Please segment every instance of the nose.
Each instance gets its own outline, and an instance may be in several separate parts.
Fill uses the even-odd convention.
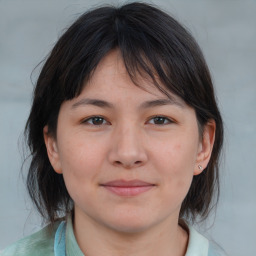
[[[142,134],[134,127],[127,127],[125,128],[117,129],[114,133],[112,137],[112,142],[109,153],[109,160],[113,165],[129,169],[137,167],[142,166],[146,163],[147,159],[147,155],[143,141]]]

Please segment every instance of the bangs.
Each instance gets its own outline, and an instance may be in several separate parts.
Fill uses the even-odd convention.
[[[200,86],[200,81],[195,81],[195,73],[199,73],[197,61],[192,54],[192,47],[194,52],[196,43],[183,27],[164,13],[156,12],[157,17],[153,17],[150,22],[147,15],[137,15],[138,9],[134,10],[128,5],[118,9],[114,9],[110,7],[103,7],[90,12],[84,14],[69,28],[56,45],[54,51],[57,49],[63,54],[59,56],[58,67],[56,74],[59,90],[63,98],[61,100],[69,100],[78,96],[92,75],[100,61],[111,51],[117,49],[120,51],[126,70],[134,84],[140,86],[137,82],[137,77],[149,78],[160,91],[169,97],[169,91],[180,97],[189,105],[193,105],[189,96],[193,85]],[[154,18],[166,20],[170,23],[169,26],[163,27],[160,23],[154,22]],[[154,24],[154,29],[152,29],[152,21]]]

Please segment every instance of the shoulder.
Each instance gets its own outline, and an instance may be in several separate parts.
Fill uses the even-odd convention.
[[[227,256],[227,255],[224,251],[219,245],[214,242],[210,241],[212,242],[209,242],[209,249],[208,256]]]
[[[56,223],[52,229],[49,225],[37,232],[16,242],[8,247],[2,252],[1,251],[0,256],[26,256],[38,256],[45,255],[49,256],[54,255],[54,237],[56,229],[58,225],[58,223]]]
[[[222,250],[220,246],[213,242],[208,240],[208,239],[198,232],[195,228],[190,225],[186,225],[188,226],[189,234],[189,239],[187,251],[185,256],[190,256],[194,255],[201,256],[226,256],[225,252]]]
[[[187,227],[189,232],[189,239],[188,244],[187,251],[185,256],[191,256],[195,255],[200,256],[208,256],[209,242],[207,238],[206,238],[202,235],[192,226],[188,224],[187,223]]]

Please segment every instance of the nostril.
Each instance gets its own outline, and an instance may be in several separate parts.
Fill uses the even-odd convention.
[[[127,163],[120,161],[115,161],[115,165],[120,166],[120,165],[126,168],[131,168],[142,164],[142,161],[136,161],[132,163]]]

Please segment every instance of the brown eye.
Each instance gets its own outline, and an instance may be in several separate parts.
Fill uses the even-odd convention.
[[[97,116],[93,116],[95,117],[92,117],[83,121],[83,123],[92,125],[99,126],[107,123],[105,119],[103,117]]]
[[[164,125],[172,123],[172,121],[166,117],[162,116],[157,116],[153,117],[152,119],[150,119],[149,123],[157,125]]]

